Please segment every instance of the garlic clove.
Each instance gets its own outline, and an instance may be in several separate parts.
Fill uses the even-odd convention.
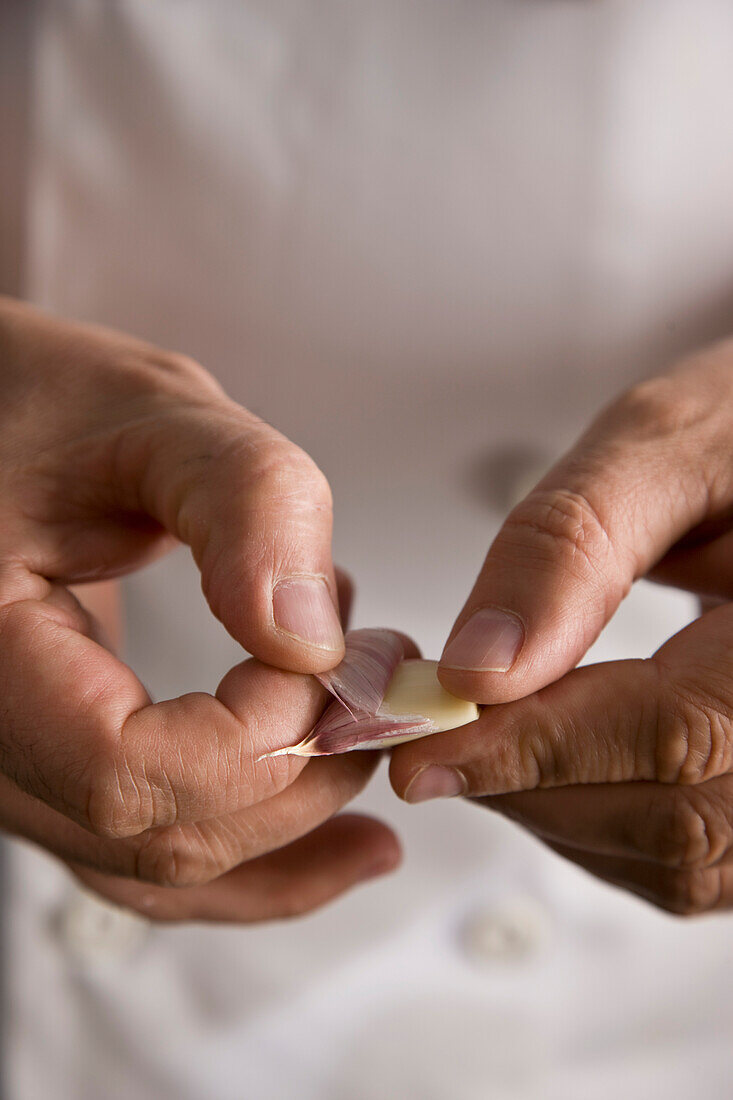
[[[386,688],[380,687],[381,701],[372,714],[354,714],[340,698],[334,699],[310,734],[299,744],[270,752],[267,756],[285,755],[318,756],[361,750],[384,749],[431,734],[460,727],[476,720],[480,710],[475,703],[457,698],[444,689],[437,677],[438,661],[410,659],[398,663],[390,675]]]
[[[402,718],[406,716],[418,716],[430,723],[430,728],[422,736],[457,728],[477,720],[480,711],[476,703],[461,699],[451,694],[442,686],[437,677],[438,662],[424,659],[409,659],[403,661],[396,667],[376,716],[380,718]],[[414,734],[402,736],[398,732],[394,738],[382,739],[382,748],[416,738]]]

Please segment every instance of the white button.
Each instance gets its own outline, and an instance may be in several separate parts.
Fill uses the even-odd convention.
[[[91,964],[114,960],[118,961],[128,958],[138,950],[150,932],[149,922],[136,914],[118,907],[93,894],[74,886],[69,896],[56,912],[53,926],[61,946],[80,963]]]
[[[546,942],[548,934],[548,922],[546,913],[538,903],[527,897],[477,909],[467,917],[460,931],[460,942],[467,956],[477,962],[484,963],[496,960],[518,960],[526,958],[538,951]]]

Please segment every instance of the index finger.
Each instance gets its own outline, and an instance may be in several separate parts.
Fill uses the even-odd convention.
[[[224,678],[215,698],[202,692],[154,704],[131,669],[86,635],[73,608],[48,600],[53,588],[38,577],[26,589],[29,598],[18,599],[0,610],[0,699],[0,768],[21,788],[97,834],[112,837],[131,836],[153,827],[218,816],[266,799],[293,781],[306,762],[293,756],[257,761],[263,752],[301,738],[314,724],[327,696],[314,677],[277,670],[251,659],[236,667]]]
[[[668,641],[653,658],[598,664],[577,669],[543,690],[516,702],[485,707],[479,719],[470,725],[395,748],[389,773],[396,793],[411,803],[447,795],[481,796],[579,784],[628,782],[642,780],[695,785],[727,773],[733,766],[733,684],[730,677],[730,653],[733,646],[733,604],[707,614]]]
[[[572,449],[510,513],[490,549],[476,583],[453,628],[441,659],[439,679],[455,695],[482,703],[502,703],[525,696],[558,679],[576,666],[624,599],[634,581],[643,576],[691,529],[729,508],[733,493],[730,460],[731,419],[730,404],[732,343],[669,374],[635,386],[606,410]],[[728,571],[729,584],[733,582],[733,570],[718,558],[715,564]]]

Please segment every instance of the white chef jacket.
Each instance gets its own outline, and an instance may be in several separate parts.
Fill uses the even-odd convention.
[[[335,555],[358,579],[357,625],[398,625],[436,656],[508,505],[574,436],[607,397],[697,344],[731,329],[733,277],[733,5],[720,0],[36,0],[30,54],[22,294],[61,313],[111,324],[198,357],[236,398],[308,449],[330,479],[336,504]],[[49,857],[23,844],[7,845],[5,904],[5,1074],[8,1099],[355,1100],[410,1096],[423,1100],[602,1100],[731,1096],[733,916],[684,923],[591,879],[494,814],[460,801],[409,808],[396,802],[382,770],[359,802],[395,824],[406,845],[404,869],[301,921],[252,928],[158,927],[90,900]],[[128,659],[159,698],[213,686],[242,651],[207,612],[188,553],[181,551],[127,581]],[[641,585],[592,651],[596,660],[647,654],[692,616],[689,598]]]

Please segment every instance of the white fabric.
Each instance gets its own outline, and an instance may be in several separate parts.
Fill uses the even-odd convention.
[[[44,0],[39,6],[34,58],[34,121],[27,296],[62,313],[110,323],[196,355],[241,400],[306,448],[329,475],[336,501],[336,555],[358,581],[357,624],[394,624],[412,632],[427,654],[436,656],[517,484],[566,445],[608,396],[730,325],[733,290],[733,7],[725,0],[127,0]],[[10,886],[8,1066],[11,1099],[245,1098],[571,1098],[729,1096],[731,919],[683,925],[566,867],[509,824],[462,804],[409,808],[396,803],[382,773],[360,801],[398,826],[408,850],[404,871],[300,922],[253,929],[131,929],[78,898],[64,873],[44,856],[15,845]],[[206,611],[192,566],[183,552],[128,581],[129,658],[158,696],[211,687],[241,653]],[[692,614],[687,598],[641,586],[594,649],[596,659],[647,653]],[[481,963],[475,942],[500,945]]]

